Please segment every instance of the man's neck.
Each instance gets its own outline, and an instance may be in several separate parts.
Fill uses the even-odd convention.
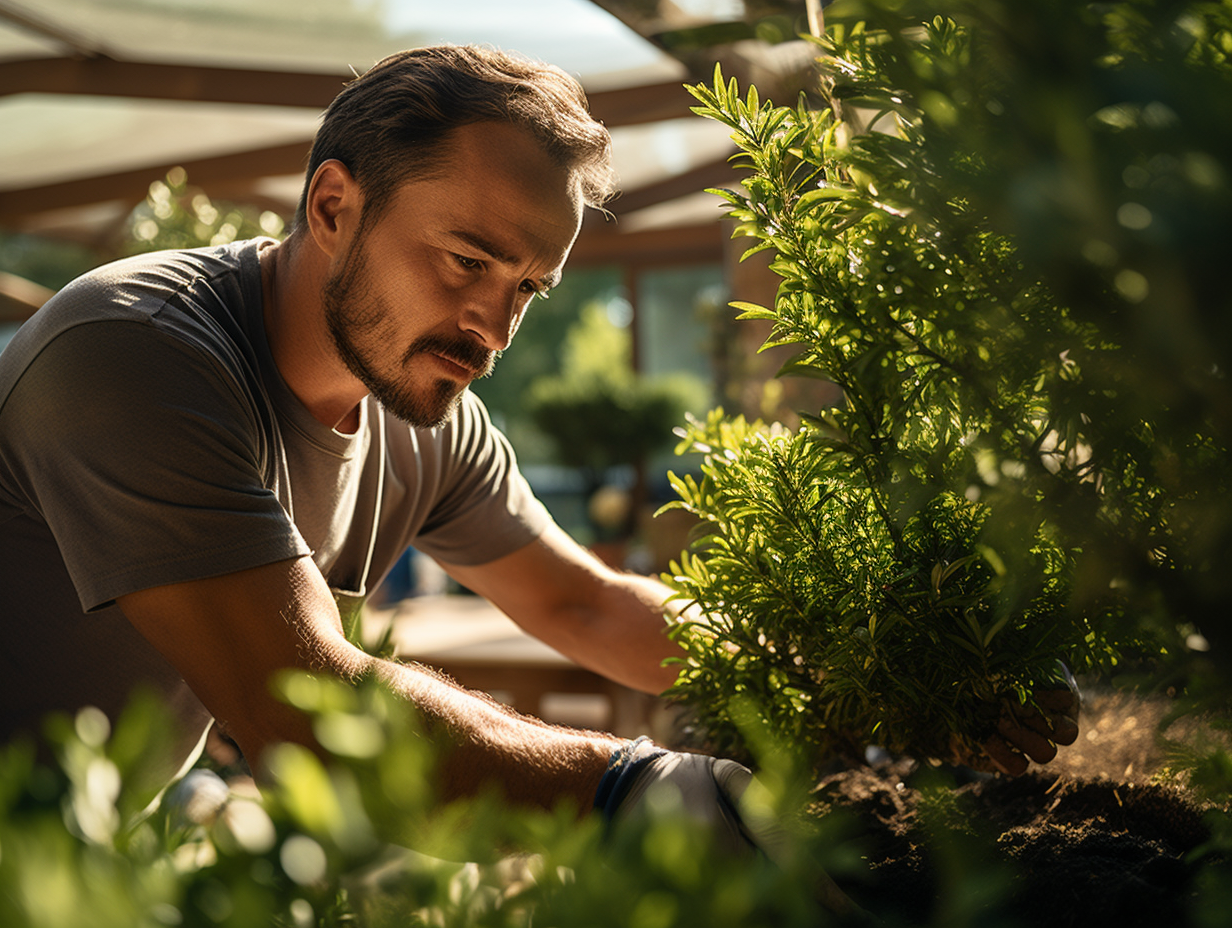
[[[341,432],[354,432],[359,426],[359,406],[367,392],[350,373],[338,356],[328,332],[321,295],[327,274],[326,266],[310,243],[289,239],[260,251],[263,293],[263,319],[267,339],[274,362],[287,385],[309,412],[320,422]]]

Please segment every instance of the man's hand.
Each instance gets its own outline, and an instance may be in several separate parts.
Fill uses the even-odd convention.
[[[609,821],[646,815],[651,807],[662,805],[679,810],[708,829],[712,845],[720,854],[737,857],[761,853],[772,862],[783,865],[786,836],[777,821],[761,816],[754,818],[740,814],[740,800],[755,778],[749,769],[734,761],[697,754],[667,751],[640,737],[614,753],[596,794],[595,806]],[[818,899],[830,911],[845,918],[866,917],[862,910],[850,899],[825,871],[818,869],[812,872]]]
[[[1057,746],[1073,744],[1079,733],[1078,721],[1081,704],[1081,695],[1072,675],[1066,666],[1058,661],[1058,686],[1038,689],[1033,694],[1039,708],[1003,704],[996,722],[996,733],[984,740],[975,751],[963,746],[957,737],[952,742],[953,762],[987,772],[999,772],[1014,776],[1021,775],[1027,768],[1029,759],[1043,764],[1050,761],[1057,755]]]
[[[595,807],[610,821],[644,815],[648,797],[655,796],[710,829],[716,849],[728,855],[752,852],[758,845],[739,813],[737,805],[752,779],[752,771],[735,761],[696,754],[667,751],[639,738],[615,752],[595,797]]]

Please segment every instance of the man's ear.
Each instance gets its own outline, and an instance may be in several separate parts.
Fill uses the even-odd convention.
[[[310,235],[320,249],[331,259],[343,251],[358,228],[362,212],[363,198],[358,184],[346,166],[340,161],[332,159],[322,163],[313,174],[306,201],[306,220]]]

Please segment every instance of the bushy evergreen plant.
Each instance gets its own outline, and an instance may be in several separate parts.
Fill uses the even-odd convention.
[[[778,733],[818,755],[873,743],[927,757],[972,757],[999,717],[1030,712],[1037,688],[1055,685],[1059,657],[1080,671],[1150,666],[1220,635],[1229,587],[1222,565],[1232,521],[1226,496],[1229,413],[1226,272],[1206,234],[1229,220],[1232,11],[1227,4],[953,2],[846,5],[859,22],[834,25],[819,46],[816,92],[791,107],[773,105],[716,72],[713,85],[694,87],[698,113],[728,125],[748,175],[741,190],[719,190],[752,253],[768,249],[781,283],[773,306],[735,304],[745,318],[771,320],[770,344],[798,348],[780,375],[822,378],[842,387],[841,406],[805,412],[796,432],[715,413],[689,426],[683,448],[704,453],[701,477],[676,477],[677,506],[699,515],[705,529],[669,577],[681,599],[699,604],[710,631],[680,634],[690,653],[675,694],[692,705],[716,744],[731,749],[739,742],[736,706],[756,702]]]

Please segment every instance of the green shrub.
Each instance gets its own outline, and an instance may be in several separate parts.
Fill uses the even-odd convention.
[[[798,432],[714,414],[690,425],[683,448],[705,454],[701,479],[677,478],[678,506],[699,515],[707,529],[671,572],[675,591],[709,616],[710,634],[681,634],[690,654],[675,694],[693,706],[717,745],[739,743],[730,697],[744,693],[760,704],[777,733],[820,754],[870,743],[937,758],[982,741],[1000,713],[1023,711],[1036,687],[1054,684],[1057,657],[1081,671],[1148,667],[1187,656],[1195,627],[1218,645],[1230,586],[1223,565],[1232,519],[1227,492],[1229,318],[1223,265],[1207,235],[1230,219],[1227,113],[1232,95],[1232,13],[1227,4],[954,3],[860,4],[856,25],[835,25],[819,44],[818,97],[778,107],[722,78],[693,89],[701,114],[730,126],[748,176],[741,191],[720,191],[752,253],[768,249],[781,281],[773,307],[735,304],[745,318],[772,320],[771,344],[799,349],[780,374],[826,379],[843,388],[840,407],[805,412]]]

